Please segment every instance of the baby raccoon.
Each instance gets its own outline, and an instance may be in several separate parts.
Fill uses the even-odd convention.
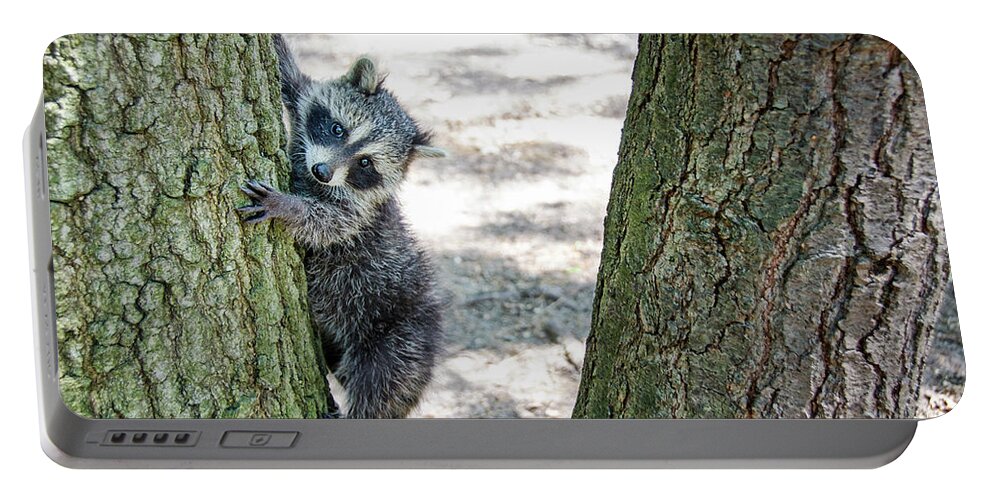
[[[261,182],[249,181],[242,189],[254,204],[237,209],[248,216],[244,222],[257,223],[271,218],[282,221],[305,251],[304,259],[312,318],[323,342],[324,354],[331,371],[348,393],[348,418],[402,418],[415,407],[429,381],[441,339],[441,301],[436,290],[432,265],[407,228],[395,195],[413,159],[443,157],[444,151],[429,145],[429,134],[420,129],[390,93],[382,87],[383,80],[369,59],[359,59],[343,78],[318,82],[301,73],[282,36],[273,38],[279,57],[283,101],[291,117],[289,153],[292,165],[290,194],[282,193]]]

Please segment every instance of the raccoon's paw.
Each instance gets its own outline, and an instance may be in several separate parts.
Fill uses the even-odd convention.
[[[291,196],[282,193],[265,183],[251,180],[239,189],[251,200],[253,204],[240,207],[236,209],[239,213],[250,215],[242,221],[248,223],[257,223],[272,218],[279,218],[287,216],[292,200]]]

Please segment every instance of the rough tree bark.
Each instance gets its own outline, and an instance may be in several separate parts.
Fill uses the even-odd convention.
[[[915,417],[930,337],[949,271],[921,84],[910,62],[891,43],[869,36],[700,36],[642,36],[633,76],[634,82],[610,198],[593,318],[575,418]]]
[[[63,398],[70,409],[84,416],[129,418],[176,417],[317,417],[327,411],[327,387],[322,356],[307,313],[305,274],[290,237],[276,225],[242,226],[233,208],[246,202],[237,188],[247,178],[264,179],[283,186],[288,184],[276,56],[269,36],[107,36],[73,35],[54,41],[44,56],[45,105],[53,235],[60,378]]]

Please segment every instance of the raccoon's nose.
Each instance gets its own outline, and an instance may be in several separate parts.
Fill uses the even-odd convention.
[[[325,163],[318,163],[313,165],[311,169],[314,176],[318,181],[325,183],[329,182],[332,178],[332,171],[329,165]]]

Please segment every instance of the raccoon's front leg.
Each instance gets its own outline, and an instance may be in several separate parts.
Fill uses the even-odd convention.
[[[279,219],[284,221],[296,239],[302,243],[317,248],[329,246],[353,238],[362,227],[362,222],[358,214],[349,202],[332,203],[319,201],[298,195],[283,193],[265,183],[250,180],[240,189],[254,203],[235,209],[239,212],[250,215],[243,220],[247,223],[257,223],[269,219]]]
[[[306,210],[306,201],[297,196],[282,193],[265,183],[249,180],[240,190],[249,197],[253,204],[237,208],[236,211],[250,215],[243,220],[247,223],[257,223],[272,218],[291,220],[299,218]]]

